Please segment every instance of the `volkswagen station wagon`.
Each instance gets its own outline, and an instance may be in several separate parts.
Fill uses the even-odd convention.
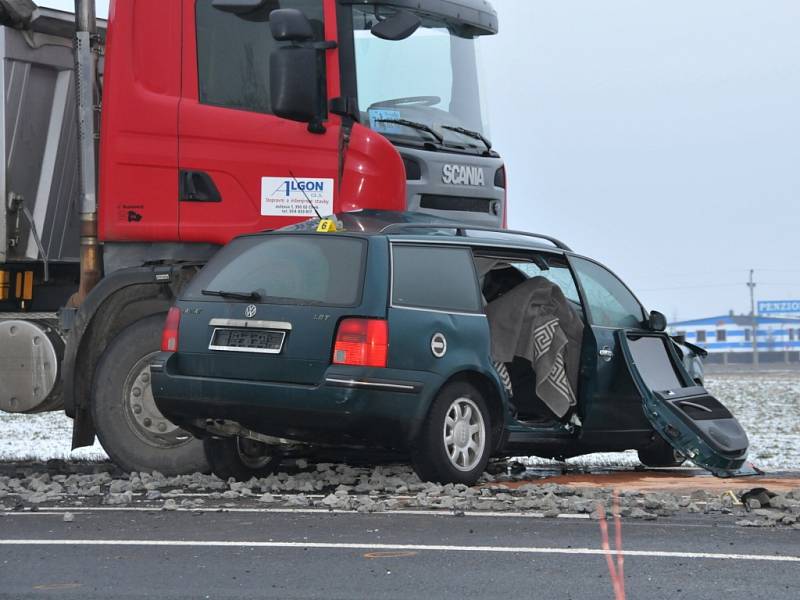
[[[608,268],[547,236],[449,223],[410,213],[359,212],[339,215],[335,232],[319,232],[315,222],[237,238],[215,256],[187,286],[167,316],[161,349],[151,366],[154,398],[163,415],[203,439],[209,462],[217,476],[244,479],[273,473],[283,456],[315,448],[381,448],[405,454],[422,480],[473,484],[493,457],[526,455],[562,459],[593,452],[636,450],[645,466],[675,466],[688,459],[720,476],[735,474],[745,463],[749,441],[738,421],[687,371],[680,347],[665,333],[666,321],[662,313],[647,311],[628,287]]]

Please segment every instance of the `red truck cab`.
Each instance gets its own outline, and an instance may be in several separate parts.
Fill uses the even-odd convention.
[[[501,225],[505,217],[505,176],[500,158],[479,138],[486,133],[475,44],[477,36],[497,32],[496,13],[483,0],[354,2],[347,0],[195,0],[118,2],[111,0],[108,25],[101,133],[99,233],[101,241],[221,245],[243,232],[278,228],[314,216],[309,199],[322,215],[361,209],[417,210]],[[318,67],[293,76],[319,84],[324,99],[317,126],[275,114],[271,102],[284,80],[269,71],[275,55],[299,45],[296,41],[276,41],[269,26],[273,9],[300,9],[312,27],[313,39],[305,41],[320,56]],[[411,18],[417,21],[414,31],[402,39],[382,39],[372,32],[375,25]]]

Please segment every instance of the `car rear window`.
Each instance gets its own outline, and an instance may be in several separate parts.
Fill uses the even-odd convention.
[[[360,300],[366,250],[366,240],[315,234],[309,235],[267,236],[237,238],[216,255],[193,281],[183,298],[193,300],[226,300],[201,294],[203,290],[247,293],[256,291],[262,298],[261,302],[337,306],[354,306]]]
[[[397,244],[393,248],[393,280],[392,301],[394,306],[441,310],[451,312],[478,313],[483,309],[471,250],[466,248],[407,245]]]

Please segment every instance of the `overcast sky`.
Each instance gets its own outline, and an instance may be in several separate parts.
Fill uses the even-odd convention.
[[[510,226],[559,236],[578,251],[602,260],[631,285],[648,308],[662,310],[671,319],[749,311],[748,269],[756,269],[758,299],[800,299],[800,0],[672,0],[663,3],[640,0],[492,0],[500,15],[501,34],[482,43],[493,140],[507,161],[510,190]],[[39,4],[71,9],[72,0],[47,0]],[[98,14],[105,17],[107,1],[98,0]]]

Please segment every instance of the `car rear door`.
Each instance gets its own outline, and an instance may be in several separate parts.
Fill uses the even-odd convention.
[[[645,414],[655,430],[679,452],[697,464],[720,476],[732,475],[742,467],[746,458],[749,443],[746,433],[731,412],[702,386],[696,384],[683,366],[668,335],[663,333],[631,331],[618,331],[617,336],[625,363],[642,399]]]
[[[490,342],[488,322],[484,313],[471,248],[463,246],[394,240],[391,247],[392,283],[389,316],[389,329],[391,333],[389,364],[395,369],[426,371],[445,377],[460,370],[471,370],[490,365]]]

